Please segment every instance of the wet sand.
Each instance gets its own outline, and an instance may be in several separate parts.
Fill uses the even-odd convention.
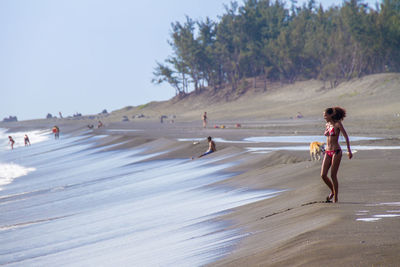
[[[232,227],[240,229],[249,235],[242,239],[230,255],[210,265],[213,266],[331,266],[340,264],[346,266],[396,266],[400,261],[400,217],[395,216],[400,214],[400,171],[399,166],[400,150],[361,150],[354,154],[354,158],[349,160],[344,153],[338,176],[339,180],[339,203],[324,203],[329,191],[319,176],[321,162],[310,162],[308,151],[277,151],[266,154],[249,153],[245,150],[250,144],[238,143],[217,143],[217,152],[209,156],[214,157],[235,152],[243,152],[238,158],[238,164],[231,169],[239,174],[220,183],[235,186],[239,188],[272,189],[285,190],[276,197],[238,208],[219,219],[229,221]],[[190,141],[179,143],[178,138],[204,138],[210,136],[238,141],[248,137],[286,135],[319,135],[323,126],[323,120],[315,120],[278,120],[246,122],[241,129],[234,129],[233,124],[227,124],[228,129],[202,129],[199,122],[183,122],[171,124],[162,124],[154,122],[132,123],[108,123],[105,128],[90,130],[88,134],[111,135],[97,145],[102,146],[119,142],[123,139],[124,144],[112,149],[129,149],[145,145],[150,148],[149,153],[168,150],[161,158],[188,158],[199,155],[208,148],[205,139],[196,144]],[[345,122],[345,126],[350,136],[355,135],[383,138],[378,140],[356,141],[353,145],[400,146],[400,140],[396,134],[396,128],[391,131],[384,131],[378,126],[373,124],[366,130],[364,122],[350,123]],[[81,134],[88,131],[85,121],[64,123],[59,121],[62,134]],[[40,121],[0,125],[18,131],[25,129],[52,127],[53,122]],[[256,144],[256,146],[281,146],[290,144],[271,144]]]

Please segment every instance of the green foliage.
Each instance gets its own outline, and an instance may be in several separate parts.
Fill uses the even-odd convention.
[[[137,108],[138,110],[142,110],[143,109],[149,105],[149,103],[145,104],[143,104],[138,106]]]
[[[345,98],[347,99],[358,95],[360,94],[356,91],[354,91],[350,93],[347,93],[339,95],[339,98]]]
[[[237,94],[244,90],[243,82],[246,78],[257,77],[267,80],[286,82],[293,82],[298,79],[319,79],[330,82],[332,88],[340,80],[386,71],[396,72],[400,71],[400,0],[383,0],[376,10],[358,0],[345,0],[341,6],[333,6],[326,10],[316,5],[314,0],[310,0],[301,7],[296,7],[293,0],[290,9],[286,8],[284,2],[279,0],[245,0],[240,7],[236,1],[225,7],[225,13],[221,15],[218,22],[206,18],[204,21],[195,21],[187,17],[184,23],[175,22],[171,24],[172,29],[170,43],[174,53],[162,64],[158,63],[154,71],[154,83],[166,82],[176,89],[176,94],[184,94],[193,89],[198,92],[207,85],[217,90],[228,83]]]

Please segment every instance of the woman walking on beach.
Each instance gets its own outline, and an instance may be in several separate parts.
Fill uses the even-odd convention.
[[[321,176],[323,180],[330,189],[331,193],[326,198],[327,202],[331,202],[333,198],[334,203],[338,202],[338,182],[337,175],[341,160],[342,156],[342,152],[341,148],[339,144],[339,136],[341,132],[344,137],[346,141],[349,160],[352,156],[349,139],[347,134],[342,124],[342,122],[346,115],[345,109],[338,107],[333,107],[331,108],[327,108],[324,113],[324,118],[326,122],[325,136],[327,136],[327,145],[324,158],[322,165],[321,172]],[[331,180],[327,175],[330,168],[331,170]]]

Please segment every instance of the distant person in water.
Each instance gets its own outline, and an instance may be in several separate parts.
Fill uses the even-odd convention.
[[[98,121],[98,128],[99,128],[103,127],[103,123],[100,121]]]
[[[202,114],[203,128],[205,128],[207,127],[207,112],[204,112],[203,116]]]
[[[346,115],[345,109],[338,107],[334,107],[330,108],[327,108],[324,113],[324,118],[326,121],[325,135],[327,138],[325,154],[321,170],[321,177],[332,192],[327,196],[326,201],[329,202],[333,201],[338,203],[338,180],[337,175],[341,160],[342,156],[342,150],[339,143],[339,136],[341,132],[344,137],[347,145],[348,156],[350,160],[352,158],[352,154],[350,146],[349,138],[343,126],[342,122]],[[331,178],[327,177],[329,169],[331,169]]]
[[[59,139],[59,134],[60,130],[58,126],[54,126],[52,129],[52,131],[54,134],[55,139]]]
[[[9,138],[9,143],[11,146],[12,151],[13,149],[13,147],[15,143],[14,138],[13,140],[12,136],[7,137]]]
[[[214,142],[213,140],[212,142],[212,138],[210,135],[207,139],[208,141],[209,147],[207,151],[203,154],[199,156],[199,158],[207,155],[212,153],[216,151],[216,146]]]
[[[30,146],[31,144],[28,136],[26,135],[28,134],[25,134],[24,139],[25,146]]]

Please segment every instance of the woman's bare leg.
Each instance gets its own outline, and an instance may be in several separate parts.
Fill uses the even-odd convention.
[[[321,177],[331,191],[330,195],[327,197],[327,201],[331,200],[334,195],[334,187],[332,182],[327,175],[328,172],[330,167],[331,167],[332,159],[326,153],[322,164],[321,173]]]
[[[337,175],[341,160],[342,156],[342,151],[340,151],[337,155],[336,152],[333,156],[332,161],[331,172],[331,176],[333,184],[334,194],[334,201],[335,203],[338,202],[338,182]]]

